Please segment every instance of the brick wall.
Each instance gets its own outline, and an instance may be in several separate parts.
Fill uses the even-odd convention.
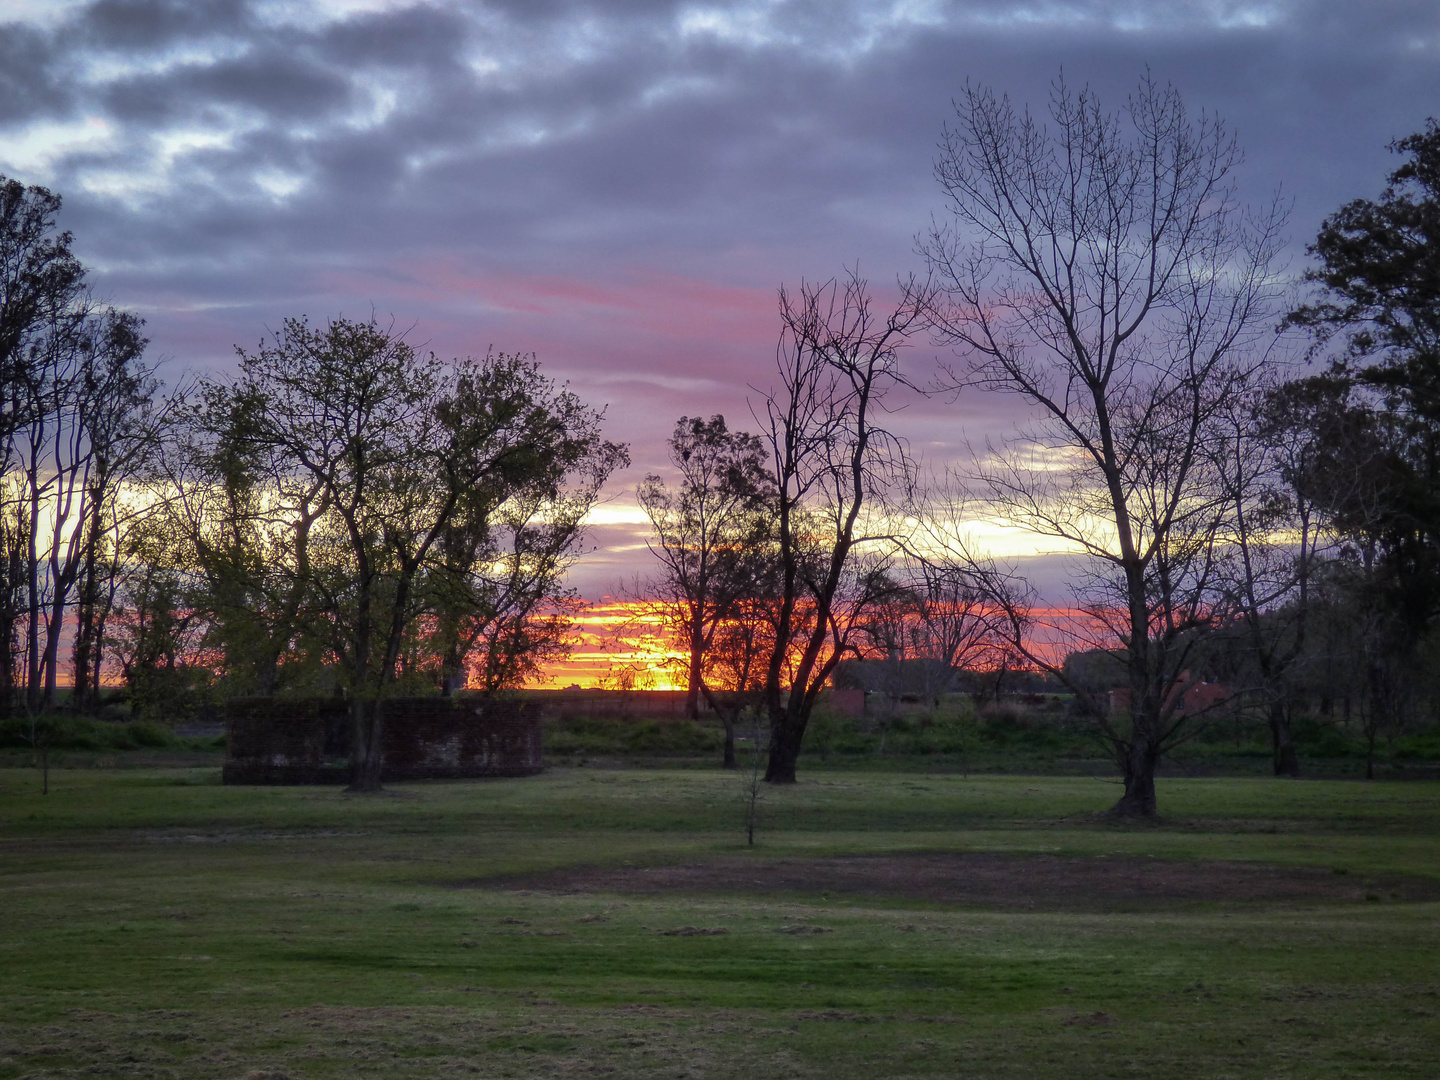
[[[384,702],[382,779],[388,781],[440,778],[532,775],[544,769],[539,706],[533,702],[438,698],[395,698]],[[347,702],[336,699],[303,699],[247,698],[231,700],[226,706],[227,754],[222,777],[227,784],[340,784],[349,779],[350,720]]]

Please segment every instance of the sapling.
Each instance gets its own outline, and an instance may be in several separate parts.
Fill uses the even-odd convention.
[[[750,740],[751,744],[749,761],[741,774],[744,785],[744,797],[746,812],[745,821],[748,846],[753,847],[758,811],[763,782],[763,767],[768,751],[768,726],[764,724],[762,716],[757,712],[753,714],[754,726]]]

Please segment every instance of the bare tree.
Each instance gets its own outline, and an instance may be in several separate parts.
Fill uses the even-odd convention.
[[[97,303],[84,287],[85,269],[70,252],[71,234],[55,230],[61,199],[41,187],[26,187],[0,177],[0,434],[0,514],[4,551],[0,614],[5,630],[0,695],[8,709],[16,682],[23,684],[23,705],[31,716],[56,707],[61,642],[78,603],[77,659],[80,696],[93,684],[94,604],[98,545],[135,510],[119,508],[120,492],[146,440],[144,420],[156,387],[141,359],[145,345],[140,318]]]
[[[64,322],[72,305],[83,295],[85,269],[71,251],[72,235],[55,228],[62,199],[43,187],[23,185],[0,175],[0,540],[3,544],[0,589],[0,716],[9,715],[18,689],[30,713],[38,703],[30,691],[34,666],[31,658],[39,649],[38,634],[31,649],[30,621],[38,616],[40,579],[30,569],[39,561],[33,540],[39,521],[32,519],[30,458],[26,456],[36,440],[29,439],[45,405],[44,347],[57,322]],[[38,468],[33,479],[41,483]]]
[[[94,337],[79,370],[75,423],[84,433],[86,463],[74,530],[74,610],[72,707],[79,711],[99,705],[106,622],[116,593],[122,553],[128,532],[154,513],[157,503],[139,488],[153,470],[160,440],[170,420],[170,401],[161,399],[152,368],[139,362],[145,339],[139,337],[140,320],[126,314],[109,311],[95,321]]]
[[[884,394],[901,381],[897,355],[929,305],[928,288],[912,281],[903,284],[901,300],[886,317],[877,313],[865,281],[853,273],[842,282],[801,286],[798,298],[781,288],[782,333],[777,351],[778,387],[765,397],[760,423],[772,457],[771,469],[776,485],[773,513],[777,571],[775,635],[767,665],[764,702],[771,729],[766,781],[793,782],[806,726],[820,692],[837,663],[853,648],[852,640],[865,609],[885,589],[883,548],[894,545],[882,513],[895,492],[909,493],[913,473],[903,445],[882,424]]]
[[[1008,670],[1033,664],[1021,645],[1038,655],[1045,647],[1037,635],[1037,598],[1032,587],[1011,568],[980,552],[969,531],[977,510],[967,497],[965,476],[951,472],[943,481],[932,485],[917,502],[914,526],[904,543],[907,574],[920,604],[920,625],[916,631],[925,645],[925,688],[934,703],[953,686],[957,675],[967,669],[972,677],[988,673],[990,690],[997,702]],[[976,689],[976,701],[984,698],[983,682]]]
[[[878,582],[877,596],[860,623],[863,644],[859,652],[867,671],[878,671],[879,679],[866,679],[866,690],[877,688],[883,695],[880,749],[883,753],[888,725],[907,696],[925,700],[933,708],[938,708],[963,668],[997,663],[1005,658],[1004,636],[996,623],[1005,616],[976,583],[976,571],[950,558],[933,544],[923,544],[928,557],[907,559],[887,572],[889,588]],[[923,523],[909,541],[930,531]]]
[[[1012,394],[1029,406],[1030,424],[1001,446],[990,447],[974,472],[995,514],[1028,531],[1064,541],[1087,560],[1076,598],[1104,639],[1124,649],[1131,702],[1128,717],[1098,716],[1125,778],[1117,815],[1155,815],[1155,770],[1164,753],[1186,735],[1187,717],[1176,705],[1199,660],[1195,651],[1215,616],[1215,569],[1228,504],[1210,453],[1222,405],[1246,389],[1264,360],[1283,286],[1275,271],[1284,214],[1277,204],[1257,214],[1238,204],[1233,175],[1243,155],[1217,118],[1189,115],[1177,91],[1145,77],[1119,114],[1104,111],[1093,93],[1056,82],[1046,123],[984,88],[968,86],[956,102],[957,124],[945,132],[935,170],[952,222],[934,226],[922,246],[948,297],[935,311],[936,331],[961,355],[950,384]],[[1062,675],[1055,659],[1027,646],[1030,662]]]
[[[907,689],[907,678],[914,663],[922,656],[919,635],[921,604],[919,597],[910,589],[886,576],[887,583],[882,583],[875,600],[859,621],[860,640],[856,652],[868,670],[878,673],[879,677],[866,680],[865,690],[878,690],[881,696],[878,716],[880,731],[879,753],[883,754],[889,726],[896,716]]]

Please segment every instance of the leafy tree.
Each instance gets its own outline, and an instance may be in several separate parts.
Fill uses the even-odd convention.
[[[118,659],[132,719],[166,722],[192,718],[213,704],[215,655],[206,646],[207,619],[196,599],[193,576],[162,519],[152,516],[126,532],[109,639]]]
[[[527,469],[467,500],[441,538],[439,565],[429,574],[428,585],[435,602],[433,628],[424,645],[438,663],[441,688],[468,684],[488,694],[517,687],[539,676],[547,663],[569,657],[573,616],[584,604],[562,581],[580,551],[585,520],[611,473],[629,460],[623,447],[598,439],[598,416],[571,393],[554,389],[527,358],[503,355],[491,358],[495,370],[503,370],[549,411],[549,428],[531,418],[538,453]],[[463,378],[450,416],[494,409],[486,397],[497,389],[496,382]]]
[[[1440,123],[1431,118],[1423,131],[1392,142],[1389,149],[1410,158],[1391,174],[1379,200],[1355,199],[1324,221],[1315,242],[1308,249],[1321,265],[1307,272],[1306,279],[1320,287],[1320,298],[1291,312],[1289,322],[1313,329],[1324,341],[1341,334],[1349,358],[1356,360],[1380,359],[1378,365],[1364,372],[1364,382],[1396,389],[1411,409],[1432,414],[1440,405],[1435,395],[1440,386],[1440,221]]]
[[[763,443],[752,434],[729,430],[722,415],[707,419],[682,417],[676,424],[669,443],[671,463],[681,476],[674,490],[658,474],[647,475],[637,490],[638,501],[652,523],[653,539],[646,542],[662,566],[659,578],[647,584],[644,592],[659,599],[663,614],[688,653],[686,715],[697,718],[704,680],[706,655],[716,635],[742,602],[753,597],[767,552],[768,508],[773,486],[768,476]],[[732,743],[728,739],[727,767],[734,767]]]
[[[323,646],[306,631],[313,604],[312,538],[318,537],[330,500],[323,478],[295,469],[288,455],[262,441],[265,399],[255,386],[203,381],[182,398],[179,421],[165,446],[166,521],[177,546],[188,552],[194,577],[193,603],[207,615],[207,642],[222,654],[227,693],[268,695],[283,689],[316,684],[326,658]]]
[[[1301,474],[1321,513],[1342,542],[1319,576],[1321,631],[1311,650],[1312,684],[1326,713],[1340,696],[1347,720],[1357,717],[1367,748],[1367,775],[1373,775],[1378,739],[1391,738],[1411,722],[1433,648],[1435,620],[1440,614],[1440,314],[1440,126],[1432,118],[1422,131],[1391,143],[1390,150],[1405,157],[1377,199],[1355,199],[1326,219],[1309,251],[1318,263],[1305,275],[1315,294],[1289,314],[1285,324],[1309,330],[1316,355],[1331,349],[1330,370],[1281,387],[1282,400],[1292,405],[1283,434],[1288,445],[1306,447],[1309,455]]]
[[[28,411],[23,396],[34,337],[69,309],[83,291],[84,267],[72,252],[73,234],[56,231],[56,219],[61,207],[61,198],[41,186],[26,186],[0,175],[0,383],[6,390],[0,437],[7,441],[16,424],[22,423]]]
[[[293,318],[254,352],[240,351],[240,375],[231,382],[201,384],[191,437],[177,451],[184,523],[205,572],[228,655],[254,642],[265,666],[293,650],[336,677],[352,703],[352,786],[360,791],[379,787],[385,702],[416,677],[428,678],[478,645],[488,646],[484,678],[492,687],[523,677],[543,627],[566,555],[579,539],[579,522],[606,476],[625,459],[624,449],[599,438],[600,415],[542,376],[532,358],[502,354],[445,365],[375,323],[336,319],[319,328]],[[405,668],[421,649],[436,661]]]
[[[1317,290],[1317,299],[1292,311],[1287,322],[1310,329],[1320,349],[1338,338],[1344,347],[1327,379],[1357,391],[1340,402],[1345,415],[1326,418],[1334,458],[1353,457],[1359,448],[1369,464],[1366,485],[1342,484],[1332,506],[1340,529],[1373,547],[1383,573],[1382,587],[1411,634],[1423,633],[1440,611],[1440,124],[1431,119],[1423,130],[1392,143],[1390,149],[1408,159],[1391,174],[1379,200],[1355,199],[1325,220],[1310,251],[1320,264],[1305,275]],[[1361,440],[1352,447],[1332,443],[1340,435]]]
[[[989,447],[973,478],[994,513],[1014,525],[1083,551],[1075,599],[1090,618],[1092,646],[1123,649],[1132,706],[1127,717],[1112,717],[1099,701],[1091,709],[1124,775],[1124,793],[1112,810],[1121,815],[1155,815],[1155,770],[1164,753],[1189,735],[1190,720],[1174,705],[1197,664],[1196,651],[1217,614],[1213,572],[1227,506],[1212,454],[1227,401],[1245,392],[1263,361],[1282,285],[1271,267],[1281,248],[1279,209],[1252,213],[1237,203],[1233,173],[1242,156],[1231,134],[1212,116],[1191,119],[1178,93],[1145,77],[1119,114],[1106,112],[1092,92],[1056,83],[1047,123],[983,88],[968,86],[956,102],[956,123],[943,137],[936,170],[952,223],[936,225],[922,245],[948,299],[935,310],[935,329],[962,357],[950,384],[1013,395],[1030,408],[1031,422],[1002,446]],[[1064,677],[1055,659],[1016,633],[1013,644],[1032,664]]]

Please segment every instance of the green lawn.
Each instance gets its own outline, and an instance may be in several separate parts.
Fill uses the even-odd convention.
[[[0,1078],[68,1076],[223,1077],[639,1076],[644,1077],[1436,1077],[1440,1066],[1440,903],[1397,903],[1379,883],[1367,902],[1200,903],[1118,914],[1041,913],[828,895],[613,894],[477,888],[477,879],[582,865],[649,866],[744,854],[740,781],[719,771],[566,769],[524,780],[399,785],[386,797],[352,798],[332,789],[222,788],[215,769],[57,771],[44,799],[33,771],[0,771]],[[1162,823],[1119,827],[1097,817],[1117,789],[1097,779],[816,771],[793,788],[765,791],[756,857],[965,850],[1093,857],[1124,854],[1321,867],[1378,882],[1400,875],[1440,880],[1440,784],[1205,779],[1161,781]],[[689,936],[664,933],[685,926],[726,932]]]

